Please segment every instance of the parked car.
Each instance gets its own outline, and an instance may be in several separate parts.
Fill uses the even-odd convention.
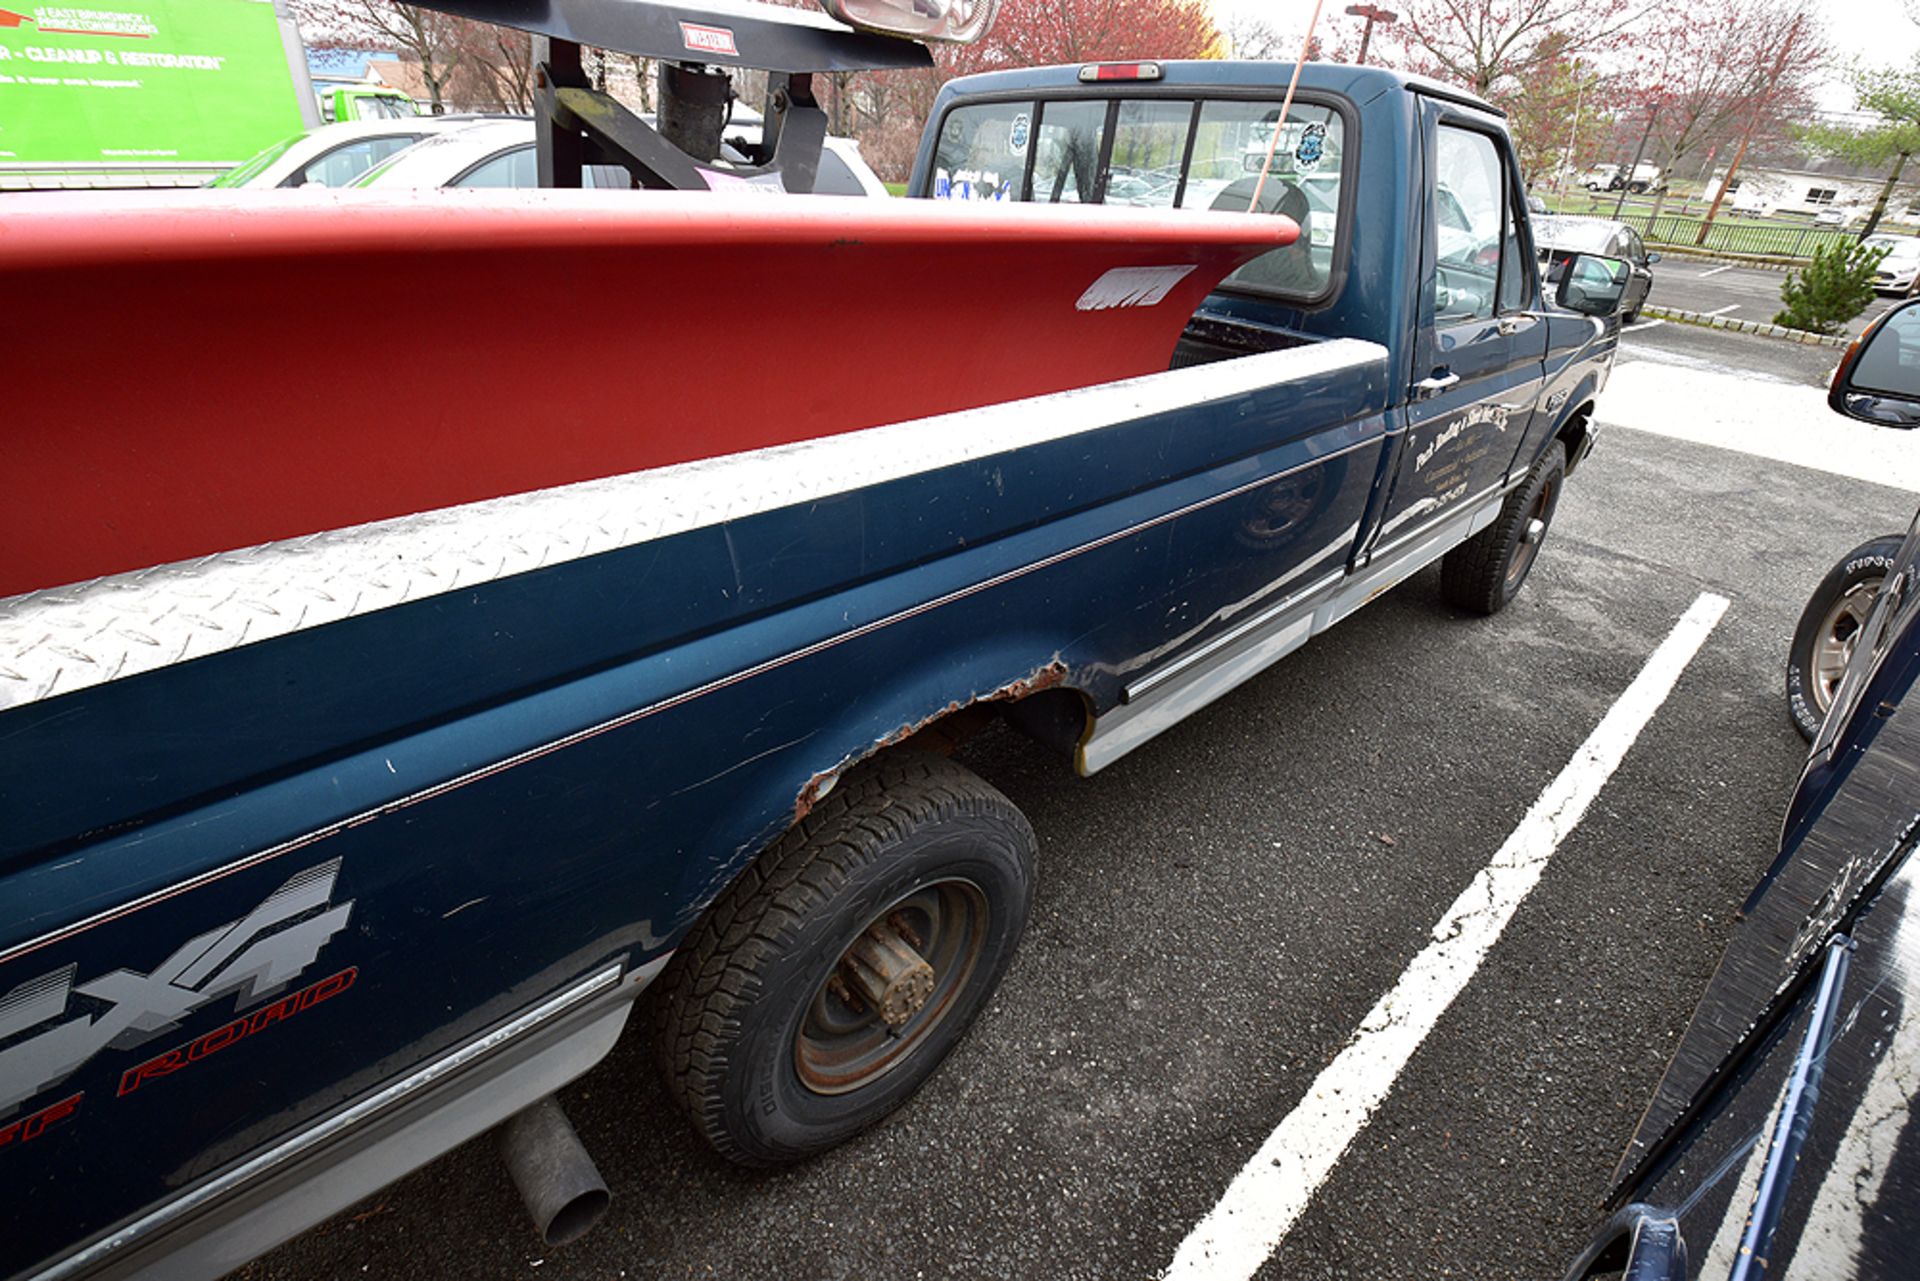
[[[530,188],[538,186],[533,121],[514,118],[491,121],[478,128],[427,138],[366,171],[352,184],[361,187],[396,188]],[[821,153],[814,194],[887,197],[885,185],[861,157],[855,140],[829,136]],[[584,185],[594,188],[628,189],[633,185],[627,171],[618,165],[588,165],[583,172]],[[732,142],[723,142],[717,174],[727,166],[746,167],[753,162]],[[738,179],[742,184],[782,191],[778,177],[763,175]],[[731,130],[729,136],[750,144],[757,141],[758,125]]]
[[[1626,261],[1632,270],[1622,308],[1622,322],[1629,325],[1637,320],[1652,287],[1651,265],[1661,257],[1657,252],[1649,252],[1637,231],[1626,223],[1593,217],[1552,215],[1535,218],[1535,241],[1543,269],[1551,270],[1555,263],[1575,253],[1598,254]]]
[[[1743,906],[1728,947],[1615,1174],[1609,1218],[1567,1274],[1568,1281],[1623,1275],[1636,1281],[1889,1278],[1914,1275],[1920,1169],[1920,879],[1913,798],[1920,785],[1920,520],[1916,516],[1883,579],[1787,809],[1778,857]],[[1849,417],[1898,428],[1920,426],[1920,301],[1890,311],[1849,351],[1836,372],[1828,404]]]
[[[359,120],[331,124],[283,138],[206,185],[218,188],[265,188],[313,185],[333,187],[347,186],[382,161],[427,138],[461,131],[500,117],[462,115]]]
[[[1920,291],[1920,237],[1899,235],[1877,234],[1866,238],[1865,243],[1870,246],[1883,248],[1888,252],[1878,265],[1873,280],[1875,292],[1902,295],[1910,295]]]
[[[1590,191],[1618,192],[1623,188],[1634,194],[1663,190],[1665,186],[1662,170],[1657,166],[1643,163],[1632,168],[1630,177],[1627,165],[1592,165],[1580,176],[1579,182]]]

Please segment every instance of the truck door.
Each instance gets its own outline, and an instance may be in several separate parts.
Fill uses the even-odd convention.
[[[1374,556],[1424,526],[1483,504],[1498,495],[1531,419],[1544,374],[1546,326],[1540,303],[1538,273],[1519,216],[1519,188],[1505,141],[1489,129],[1431,102],[1426,111],[1427,199],[1422,255],[1423,280],[1408,409],[1408,434]]]

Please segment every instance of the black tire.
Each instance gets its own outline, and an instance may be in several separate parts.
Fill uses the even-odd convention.
[[[1621,318],[1623,328],[1631,325],[1637,322],[1641,313],[1641,308],[1635,308],[1633,311],[1623,314]]]
[[[1525,581],[1556,510],[1565,471],[1565,449],[1557,440],[1549,445],[1524,482],[1508,496],[1495,523],[1448,553],[1442,560],[1441,586],[1445,599],[1457,607],[1485,615],[1496,614],[1511,601]]]
[[[904,752],[854,772],[725,891],[671,961],[654,994],[655,1048],[669,1090],[717,1152],[743,1165],[770,1166],[799,1160],[842,1143],[895,1110],[932,1074],[988,1000],[1008,966],[1029,913],[1035,840],[1030,827],[1013,803],[971,772],[943,758]],[[925,960],[931,977],[882,992],[900,1022],[896,1030],[848,983],[860,981],[849,949],[877,937],[907,945],[915,961]]]
[[[1835,563],[1808,600],[1794,632],[1787,659],[1785,681],[1789,716],[1798,732],[1809,741],[1815,737],[1831,703],[1834,689],[1865,621],[1872,599],[1892,568],[1902,540],[1900,536],[1887,536],[1864,542]]]

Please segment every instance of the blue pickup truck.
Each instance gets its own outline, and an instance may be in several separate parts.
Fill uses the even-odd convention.
[[[1308,65],[1283,119],[1284,64],[1170,63],[1014,71],[956,82],[940,96],[912,181],[923,197],[1273,212],[1300,234],[1225,277],[1147,375],[925,418],[410,511],[71,580],[68,539],[0,511],[0,553],[14,593],[0,600],[0,1179],[10,1211],[0,1275],[39,1278],[216,1275],[463,1141],[498,1127],[507,1162],[550,1242],[580,1232],[607,1196],[551,1096],[606,1055],[643,992],[668,1089],[720,1153],[751,1165],[793,1161],[850,1137],[903,1102],[936,1067],[995,988],[1024,926],[1035,857],[1033,832],[1007,799],[948,757],[953,744],[997,717],[1053,746],[1082,774],[1099,770],[1436,561],[1450,601],[1490,614],[1521,589],[1569,475],[1587,455],[1618,332],[1621,264],[1577,258],[1556,282],[1539,279],[1517,161],[1497,111],[1461,92],[1371,68]],[[207,236],[190,224],[167,244],[57,235],[65,206],[36,206],[0,245],[8,291],[119,280],[118,309],[69,334],[54,293],[30,344],[50,361],[98,359],[22,412],[17,466],[55,457],[46,486],[99,480],[160,440],[153,467],[225,430],[237,435],[186,491],[86,514],[114,538],[190,508],[206,528],[258,506],[272,464],[340,426],[233,355],[277,323],[274,226],[314,204],[302,196]],[[355,271],[367,222],[402,218],[420,270],[525,273],[528,223],[632,239],[649,219],[698,220],[673,198],[527,191],[481,200],[327,204],[324,254]],[[372,488],[461,481],[498,429],[541,466],[572,448],[567,423],[615,407],[560,393],[535,432],[504,380],[457,423],[389,418],[353,464]],[[662,45],[582,26],[544,28],[542,171],[564,173],[629,128],[568,79],[569,40],[661,51]],[[1157,305],[1192,267],[1120,267],[1086,288],[1035,341],[1069,342],[1110,311]],[[664,29],[702,76],[754,57],[756,25],[731,10],[690,34],[674,8]],[[420,366],[497,379],[511,347],[453,333],[415,348]],[[380,459],[408,433],[456,433],[461,458],[399,478]],[[792,120],[762,159],[790,164],[812,104],[799,56],[775,66]],[[632,361],[669,318],[637,293],[605,352]],[[175,308],[207,303],[207,329],[138,319],[143,271]],[[632,152],[637,186],[674,170],[654,138]],[[1133,215],[1095,210],[1054,220],[1092,235]],[[130,383],[166,428],[114,417]],[[888,235],[931,205],[868,213]],[[503,238],[469,246],[461,227],[484,216]],[[95,447],[106,419],[126,423],[122,450]],[[847,41],[814,23],[805,38],[844,53]],[[568,278],[615,281],[617,257]]]

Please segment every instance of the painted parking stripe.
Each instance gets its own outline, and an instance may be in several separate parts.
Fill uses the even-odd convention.
[[[1565,837],[1571,833],[1725,612],[1729,601],[1705,592],[1697,598],[1557,777],[1544,790],[1514,831],[1433,928],[1432,939],[1362,1021],[1346,1045],[1236,1176],[1218,1203],[1191,1231],[1162,1277],[1167,1281],[1246,1281],[1271,1257],[1357,1134],[1365,1127],[1422,1041],[1477,970]]]
[[[1622,332],[1635,332],[1665,324],[1666,320],[1657,318],[1652,320],[1642,321],[1624,328]]]
[[[1708,316],[1716,316],[1723,315],[1737,309],[1740,304],[1730,304],[1720,308],[1701,313]]]
[[[1710,277],[1731,269],[1737,264],[1725,264],[1699,273],[1700,278]]]

